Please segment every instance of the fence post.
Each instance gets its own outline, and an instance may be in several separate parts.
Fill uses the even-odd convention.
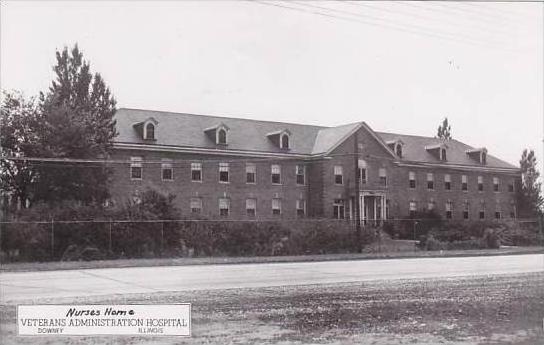
[[[161,258],[163,254],[164,244],[164,222],[161,222]]]
[[[112,221],[110,218],[109,227],[109,252],[111,255],[112,251]]]
[[[51,257],[54,258],[54,220],[55,219],[51,218]]]

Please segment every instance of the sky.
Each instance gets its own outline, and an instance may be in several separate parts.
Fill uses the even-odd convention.
[[[0,10],[0,88],[21,90],[28,97],[47,89],[54,77],[55,51],[77,43],[94,71],[103,75],[121,107],[225,116],[331,126],[364,120],[373,130],[434,137],[442,119],[448,116],[454,138],[476,147],[487,147],[490,154],[517,165],[523,148],[536,150],[541,172],[543,167],[544,97],[543,61],[544,3],[506,2],[401,2],[279,1],[118,1],[58,1],[1,1]]]

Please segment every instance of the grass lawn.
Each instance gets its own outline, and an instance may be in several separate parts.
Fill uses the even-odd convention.
[[[94,297],[33,301],[37,303],[169,303],[192,302],[193,338],[125,337],[16,337],[15,305],[1,305],[0,343],[7,345],[24,344],[230,344],[392,344],[510,344],[544,345],[543,321],[544,315],[544,273],[446,279],[394,280],[360,283],[221,290]]]

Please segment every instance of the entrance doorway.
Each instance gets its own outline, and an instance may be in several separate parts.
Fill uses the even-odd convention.
[[[385,193],[381,192],[369,192],[365,191],[360,193],[360,211],[362,223],[365,225],[381,226],[382,222],[386,217],[386,200]]]

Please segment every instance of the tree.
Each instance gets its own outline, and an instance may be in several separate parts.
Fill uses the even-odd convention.
[[[40,93],[40,109],[43,119],[40,136],[41,157],[89,159],[104,158],[109,157],[116,133],[114,117],[116,101],[99,73],[91,75],[89,63],[83,59],[83,55],[76,44],[69,53],[67,46],[62,52],[56,51],[57,64],[53,67],[56,76],[47,94]],[[102,202],[109,197],[107,185],[111,170],[98,163],[73,163],[69,165],[65,163],[49,163],[39,167],[39,182],[36,186],[35,195],[36,199],[54,203],[67,199],[77,200],[85,203]]]
[[[23,157],[33,157],[37,155],[39,144],[38,129],[41,122],[41,118],[34,98],[26,99],[22,93],[15,91],[3,91],[2,96],[2,103],[0,111],[0,144],[2,156],[22,158]],[[25,206],[27,201],[31,199],[32,195],[32,185],[36,178],[36,172],[31,162],[22,160],[0,159],[0,189],[5,193],[3,196],[11,195],[14,199],[18,201],[20,206]]]
[[[445,140],[450,140],[452,139],[451,132],[451,126],[449,125],[447,117],[446,117],[438,128],[436,137]]]
[[[541,193],[541,183],[538,181],[540,174],[537,169],[537,160],[534,151],[525,149],[522,154],[520,162],[521,176],[522,174],[521,184],[521,188],[518,188],[517,192],[518,206],[518,213],[519,217],[524,218],[535,217],[542,213],[542,207],[544,204],[544,199]]]

